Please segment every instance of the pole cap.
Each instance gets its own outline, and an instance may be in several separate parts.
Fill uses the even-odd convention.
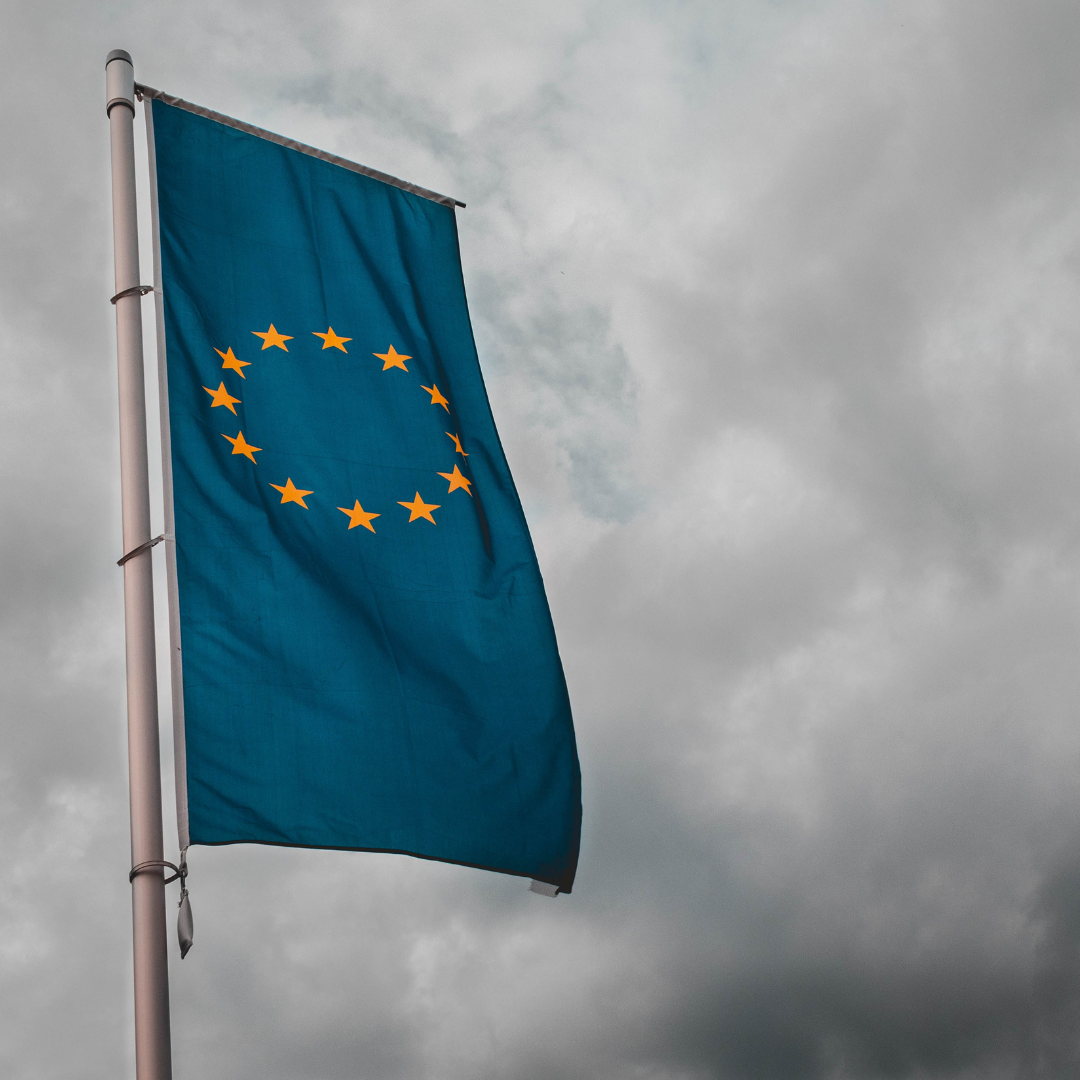
[[[105,70],[106,78],[106,111],[108,116],[115,105],[124,105],[134,117],[135,109],[133,64],[129,53],[124,50],[114,50],[108,54]],[[111,66],[114,61],[124,61],[115,67]]]

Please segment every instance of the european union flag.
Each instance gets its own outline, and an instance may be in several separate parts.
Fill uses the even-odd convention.
[[[531,877],[570,892],[576,866],[580,826],[580,781],[570,708],[545,593],[526,524],[491,415],[472,335],[461,271],[453,201],[144,88],[153,99],[150,131],[163,318],[167,466],[171,466],[173,637],[181,845],[246,842],[399,852]]]

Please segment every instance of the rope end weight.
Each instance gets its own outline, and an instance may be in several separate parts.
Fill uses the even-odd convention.
[[[185,958],[193,943],[193,919],[187,889],[183,887],[180,898],[177,925],[177,929],[181,959]]]

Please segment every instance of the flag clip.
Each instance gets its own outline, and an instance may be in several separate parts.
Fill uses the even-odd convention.
[[[114,305],[121,299],[133,295],[141,297],[153,291],[154,287],[151,285],[137,285],[119,292],[110,299],[110,303]]]

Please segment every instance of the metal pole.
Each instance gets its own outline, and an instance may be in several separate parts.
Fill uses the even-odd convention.
[[[132,866],[163,859],[163,842],[151,551],[147,550],[123,564],[126,644],[127,696]],[[135,875],[132,882],[136,1072],[137,1080],[172,1080],[164,871],[154,866]],[[125,554],[151,539],[141,307],[141,296],[134,292],[116,301],[123,542]],[[134,157],[134,71],[129,53],[115,49],[106,60],[107,114],[110,122],[115,281],[116,294],[140,285]]]

